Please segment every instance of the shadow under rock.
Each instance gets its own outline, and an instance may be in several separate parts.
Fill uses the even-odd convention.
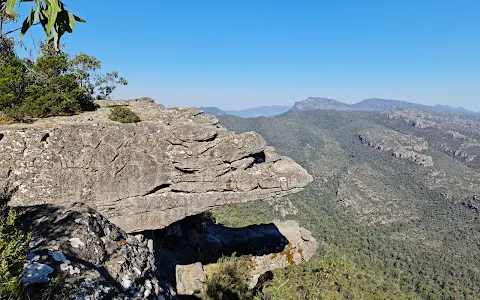
[[[146,237],[154,240],[154,244],[157,270],[162,278],[176,286],[175,273],[175,265],[185,265],[200,262],[204,265],[217,262],[222,256],[231,256],[234,252],[236,256],[247,255],[261,256],[266,254],[282,252],[289,242],[280,232],[274,224],[251,225],[243,228],[232,228],[217,224],[211,219],[202,214],[186,218],[160,230],[140,232]]]

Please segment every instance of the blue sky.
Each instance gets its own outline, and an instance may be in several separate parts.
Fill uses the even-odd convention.
[[[74,34],[64,39],[69,53],[85,52],[100,58],[106,71],[117,70],[131,83],[116,93],[117,98],[149,96],[168,106],[215,106],[225,109],[238,109],[264,105],[288,105],[311,96],[323,96],[351,103],[373,97],[403,100],[428,104],[448,104],[480,111],[480,1],[476,0],[259,0],[134,0],[81,0],[64,1],[79,15],[87,20],[87,24],[79,24]]]

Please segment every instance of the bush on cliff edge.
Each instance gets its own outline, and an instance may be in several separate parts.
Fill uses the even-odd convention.
[[[132,110],[127,107],[120,106],[116,106],[111,109],[111,114],[110,112],[109,119],[111,120],[123,123],[136,123],[141,121],[141,120]]]
[[[253,294],[251,290],[249,290],[250,272],[252,266],[246,258],[236,258],[233,253],[232,257],[227,257],[221,258],[218,262],[218,266],[212,275],[208,276],[206,287],[206,294],[204,298],[206,300],[248,300],[253,299]]]
[[[101,62],[95,58],[82,53],[71,58],[67,53],[55,50],[53,44],[41,44],[40,54],[35,60],[21,59],[14,54],[14,41],[0,36],[0,110],[14,120],[19,121],[26,121],[36,118],[75,114],[96,108],[92,99],[108,99],[118,85],[126,85],[127,81],[115,72],[104,74],[98,73],[101,68]]]

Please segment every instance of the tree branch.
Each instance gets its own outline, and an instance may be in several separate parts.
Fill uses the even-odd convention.
[[[9,31],[4,34],[4,35],[8,35],[18,31],[22,29],[22,27],[12,30]],[[39,22],[33,24],[31,27],[35,26],[40,24],[40,20]]]

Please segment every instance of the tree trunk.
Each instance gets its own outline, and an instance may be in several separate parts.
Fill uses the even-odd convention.
[[[4,14],[6,6],[6,2],[2,0],[0,0],[0,38],[4,36],[3,33],[4,18]]]
[[[4,21],[3,16],[3,12],[4,11],[0,10],[0,38],[4,37],[3,36],[3,25]]]

